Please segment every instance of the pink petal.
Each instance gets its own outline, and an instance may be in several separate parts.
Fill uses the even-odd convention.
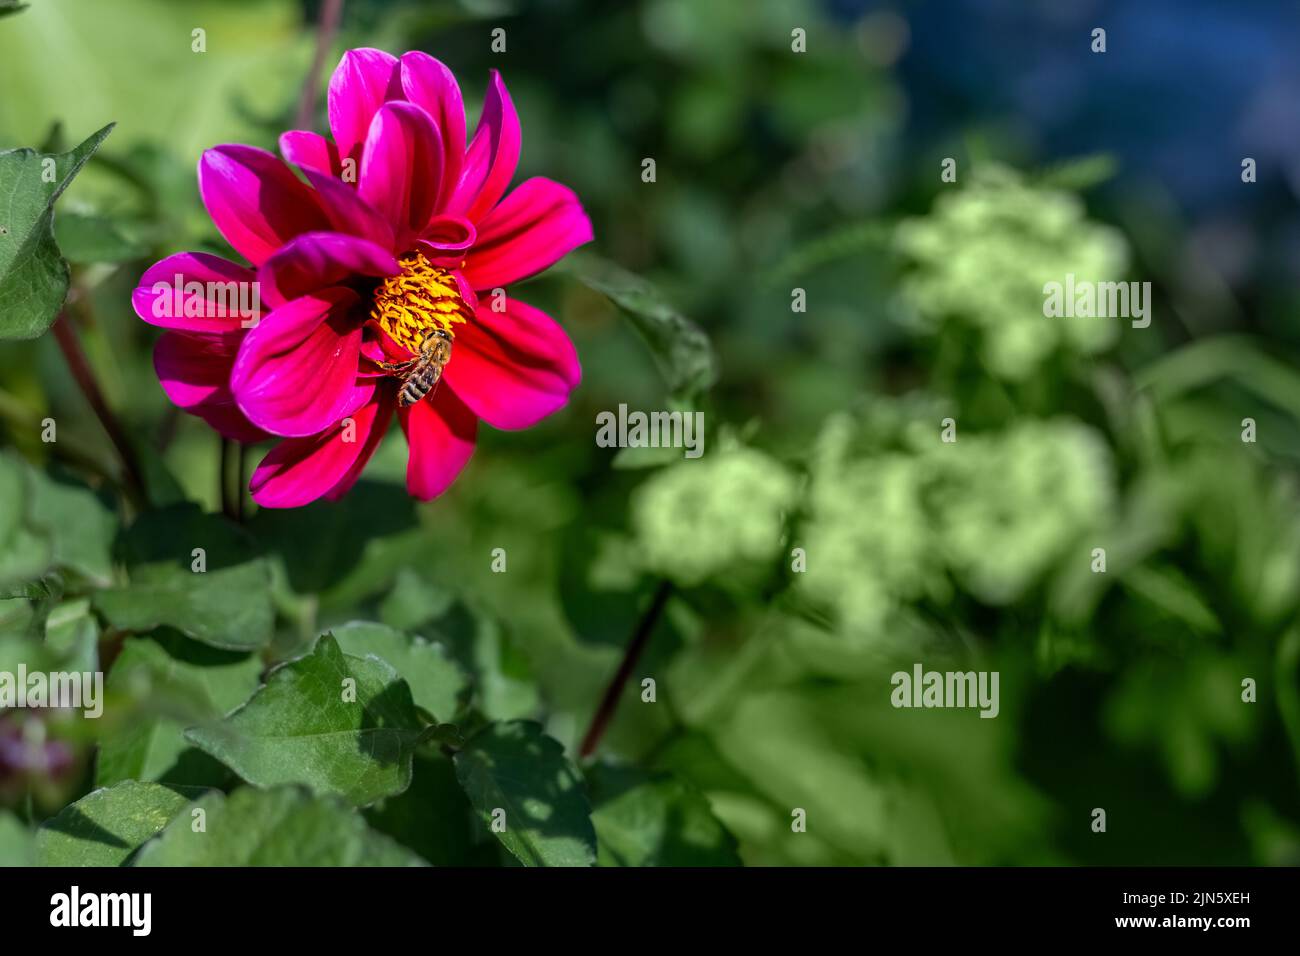
[[[591,224],[574,191],[549,179],[533,178],[524,182],[508,195],[479,222],[477,240],[468,257],[464,273],[469,284],[477,290],[501,287],[544,270],[569,252],[594,238]]]
[[[361,355],[370,365],[363,363],[359,372],[360,377],[370,377],[387,378],[391,373],[376,367],[379,363],[404,361],[413,358],[412,354],[403,349],[395,343],[382,331],[374,320],[368,320],[365,326],[361,348]]]
[[[355,482],[381,440],[391,419],[391,400],[377,400],[366,403],[349,416],[352,422],[340,421],[320,434],[309,437],[284,439],[273,448],[254,471],[249,485],[253,500],[263,507],[274,508],[299,507],[324,496],[335,498],[346,492]]]
[[[290,131],[281,136],[281,151],[287,160],[297,165],[311,184],[333,230],[366,239],[388,249],[394,249],[393,232],[387,221],[358,196],[354,186],[340,180],[341,170],[335,145],[312,132]]]
[[[374,117],[364,146],[358,194],[392,225],[396,234],[397,249],[406,249],[432,219],[442,174],[442,147],[439,131],[423,108],[404,102],[390,102],[381,107]]]
[[[462,299],[469,307],[472,312],[477,311],[479,304],[479,300],[477,294],[467,281],[462,273],[458,270],[451,273],[456,283],[458,291]]]
[[[581,369],[575,347],[563,329],[545,313],[517,300],[507,299],[505,312],[497,313],[486,303],[477,310],[475,320],[457,327],[452,356],[444,372],[445,381],[478,417],[502,431],[526,428],[562,407],[581,378]]]
[[[354,188],[331,176],[312,169],[304,169],[304,174],[317,192],[319,200],[334,230],[361,238],[392,251],[406,251],[397,249],[393,230],[386,218],[376,211],[360,197]]]
[[[208,335],[168,332],[158,339],[154,351],[154,365],[160,384],[170,400],[185,411],[203,419],[223,436],[238,441],[249,443],[262,440],[268,436],[250,423],[237,406],[228,384],[241,334]]]
[[[327,229],[328,221],[313,192],[295,176],[283,162],[269,152],[243,145],[222,145],[206,151],[199,162],[199,184],[203,201],[215,225],[233,248],[255,265],[259,265],[284,243],[301,233]]]
[[[477,242],[477,231],[470,221],[462,217],[447,215],[437,215],[430,222],[425,229],[422,241],[439,253],[465,252]]]
[[[504,82],[498,72],[493,70],[478,125],[466,155],[461,177],[445,209],[449,213],[463,215],[475,223],[493,207],[505,192],[515,172],[519,160],[521,137],[518,117]]]
[[[229,396],[228,378],[238,347],[239,335],[205,335],[166,333],[159,338],[154,351],[155,370],[166,395],[180,408],[190,410],[213,398],[224,389],[232,404],[234,396]]]
[[[427,226],[421,239],[416,242],[416,247],[434,265],[456,270],[464,264],[466,253],[477,242],[477,234],[474,225],[462,217],[438,215]]]
[[[395,396],[392,389],[376,390],[375,400],[358,411],[353,417],[358,435],[365,434],[364,444],[352,466],[324,496],[330,500],[339,500],[353,487],[384,436],[391,421],[393,412],[396,407]],[[367,417],[370,421],[369,427],[365,424]]]
[[[390,251],[364,239],[332,232],[304,234],[291,241],[267,260],[258,270],[263,295],[271,308],[278,308],[287,302],[342,283],[355,276],[377,277],[394,275],[400,272],[400,267]]]
[[[304,169],[312,169],[328,175],[338,176],[340,171],[340,162],[336,146],[324,137],[312,131],[294,130],[283,133],[279,140],[281,154],[286,161]]]
[[[439,201],[435,208],[441,209],[450,198],[460,177],[466,146],[466,119],[462,95],[454,75],[444,64],[423,52],[415,51],[404,54],[400,59],[401,86],[406,99],[424,109],[434,121],[440,132],[443,145],[443,175]]]
[[[353,311],[360,299],[350,289],[334,288],[291,301],[266,315],[259,324],[244,336],[229,381],[240,408],[253,423],[273,434],[292,437],[308,436],[325,430],[368,400],[374,387],[372,382],[358,381],[357,374],[363,326]]]
[[[346,51],[331,77],[328,93],[328,119],[339,158],[359,160],[373,117],[387,99],[401,93],[397,59],[385,52],[368,47]]]
[[[406,487],[411,495],[422,500],[429,500],[443,493],[457,477],[473,453],[477,430],[477,418],[449,388],[439,388],[432,395],[413,405],[398,410],[399,420],[408,440],[409,450]]]
[[[239,330],[243,321],[256,319],[260,312],[260,294],[255,275],[251,270],[214,255],[195,252],[184,252],[167,257],[147,269],[132,294],[132,303],[138,315],[146,322],[164,328],[211,333]]]

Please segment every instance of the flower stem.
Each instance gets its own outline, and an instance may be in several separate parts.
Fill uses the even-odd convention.
[[[219,441],[219,456],[217,478],[222,513],[228,518],[233,519],[235,515],[235,508],[231,496],[230,467],[232,443],[230,439],[220,436]]]
[[[218,483],[222,513],[228,518],[242,525],[245,518],[245,492],[246,444],[223,437],[220,440],[220,451],[218,473]]]
[[[60,313],[53,326],[54,335],[71,373],[117,451],[122,461],[124,478],[129,491],[142,495],[144,488],[141,469],[135,454],[120,423],[109,408],[82,347],[75,328],[65,313]]]
[[[237,444],[236,469],[236,483],[234,491],[236,498],[236,521],[242,525],[246,516],[247,484],[247,445],[241,442]]]
[[[316,45],[311,65],[303,87],[296,115],[296,129],[309,129],[314,114],[320,80],[325,60],[341,17],[343,0],[323,0],[320,15],[317,26]]]
[[[660,582],[648,607],[641,617],[617,671],[606,688],[598,708],[585,734],[579,750],[579,756],[584,759],[594,753],[615,713],[626,683],[663,613],[672,590],[671,582],[665,580]]]
[[[52,456],[68,464],[87,471],[109,484],[117,483],[119,479],[111,467],[107,467],[94,456],[82,450],[86,443],[76,440],[77,436],[72,441],[52,442],[49,449]],[[4,422],[12,432],[38,433],[42,427],[42,416],[22,403],[19,398],[0,388],[0,422]]]

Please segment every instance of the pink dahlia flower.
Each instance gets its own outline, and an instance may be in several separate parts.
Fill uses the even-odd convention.
[[[573,191],[547,178],[532,178],[507,193],[520,155],[520,123],[503,81],[494,70],[477,127],[467,146],[462,94],[450,69],[426,54],[411,51],[398,59],[377,49],[346,52],[328,85],[329,139],[309,131],[286,132],[279,150],[306,180],[270,152],[243,145],[222,145],[204,152],[198,167],[201,196],[217,229],[250,267],[197,251],[172,255],[146,270],[132,299],[143,320],[167,329],[155,348],[155,369],[170,400],[229,438],[249,442],[280,437],[250,479],[251,496],[263,507],[292,507],[342,495],[354,484],[396,414],[409,444],[407,487],[411,495],[427,500],[444,492],[472,456],[479,419],[498,429],[525,429],[563,406],[581,376],[572,341],[549,315],[506,295],[503,287],[541,271],[593,236],[589,220]]]

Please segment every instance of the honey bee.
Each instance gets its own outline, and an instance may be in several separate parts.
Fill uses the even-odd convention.
[[[440,328],[434,328],[427,333],[421,343],[419,355],[413,359],[398,363],[379,363],[386,370],[401,373],[402,384],[398,396],[398,405],[405,407],[415,404],[430,394],[435,389],[450,358],[453,338],[450,333]]]

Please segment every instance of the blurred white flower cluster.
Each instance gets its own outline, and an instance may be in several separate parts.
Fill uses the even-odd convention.
[[[774,458],[754,449],[732,445],[696,461],[685,461],[659,471],[639,488],[632,502],[632,522],[645,568],[687,587],[730,574],[744,578],[767,571],[782,544],[785,515],[794,506],[798,481],[793,473]]]
[[[1120,281],[1130,259],[1127,242],[1118,230],[1088,221],[1083,204],[1076,195],[1027,182],[1020,174],[1006,167],[990,166],[974,171],[971,180],[938,197],[929,216],[906,220],[898,226],[894,242],[910,267],[902,283],[902,298],[929,330],[945,334],[953,331],[952,322],[969,327],[978,335],[980,357],[989,371],[1003,379],[1021,381],[1032,375],[1046,359],[1058,352],[1094,354],[1115,344],[1121,323],[1113,318],[1044,316],[1044,284],[1065,281],[1068,273],[1093,283]]]

